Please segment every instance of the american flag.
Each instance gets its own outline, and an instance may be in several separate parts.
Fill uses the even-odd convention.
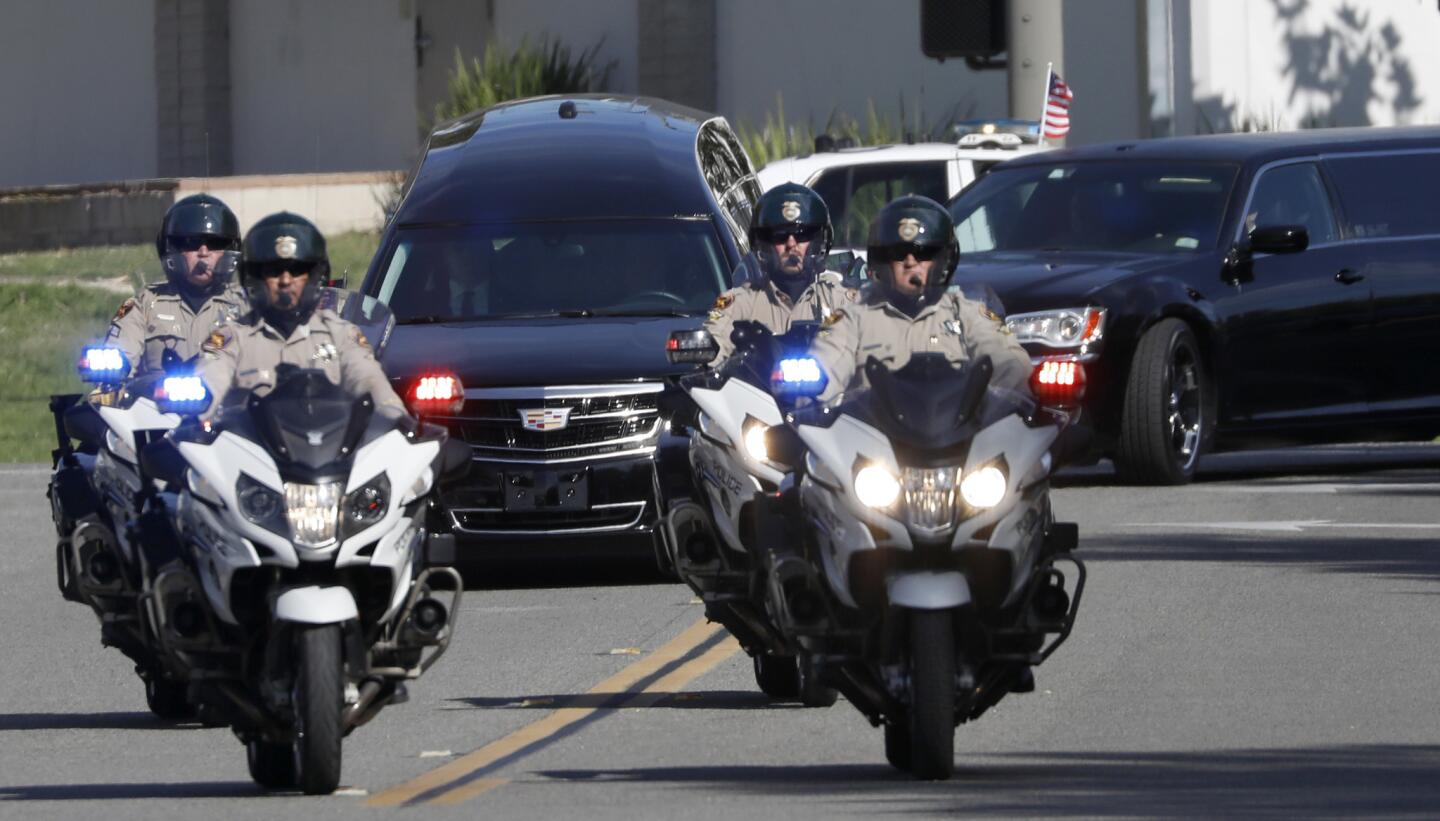
[[[1073,92],[1060,76],[1052,69],[1049,74],[1044,116],[1042,126],[1045,138],[1056,139],[1065,137],[1068,133],[1070,126],[1069,110],[1074,98]]]

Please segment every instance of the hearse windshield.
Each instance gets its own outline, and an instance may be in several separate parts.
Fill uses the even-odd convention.
[[[962,255],[995,251],[1100,251],[1148,254],[1189,253],[1215,248],[1238,167],[1226,164],[1140,161],[1102,161],[1065,164],[996,168],[957,197],[950,206]]]
[[[712,306],[718,294],[728,287],[728,267],[709,219],[676,218],[510,223],[397,229],[375,297],[389,306],[399,324],[555,316],[604,316],[699,315]]]

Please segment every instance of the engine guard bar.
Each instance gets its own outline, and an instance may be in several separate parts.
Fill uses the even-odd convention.
[[[1059,623],[1038,623],[1033,621],[1032,606],[1034,597],[1041,585],[1033,584],[1022,604],[1023,619],[1020,627],[995,630],[997,636],[1014,636],[1029,635],[1039,631],[1058,634],[1039,652],[1024,654],[995,654],[992,659],[1002,661],[1018,661],[1034,665],[1042,663],[1069,638],[1083,595],[1087,574],[1084,562],[1072,554],[1062,554],[1053,557],[1045,572],[1062,576],[1053,567],[1054,561],[1067,561],[1073,564],[1077,572],[1075,586],[1068,611]]]
[[[432,574],[448,577],[454,586],[448,610],[450,614],[446,624],[432,642],[421,646],[428,646],[433,649],[413,667],[374,667],[370,669],[370,674],[386,678],[416,679],[431,667],[448,649],[459,615],[464,586],[460,573],[453,567],[438,566],[423,569],[413,582],[405,603],[395,621],[395,638],[376,644],[374,650],[391,651],[415,646],[408,642],[402,642],[401,635],[412,614],[413,609]]]

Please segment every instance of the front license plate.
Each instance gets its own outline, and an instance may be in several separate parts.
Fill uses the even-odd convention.
[[[503,475],[505,511],[557,510],[562,511],[588,509],[588,478],[585,470],[555,471],[549,470],[507,472]]]

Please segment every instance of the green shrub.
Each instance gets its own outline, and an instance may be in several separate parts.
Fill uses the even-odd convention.
[[[786,120],[783,97],[777,93],[775,110],[766,112],[762,126],[756,127],[745,121],[736,122],[736,132],[756,170],[777,159],[793,156],[804,156],[813,152],[815,134],[825,134],[838,140],[847,140],[858,146],[873,146],[907,142],[949,141],[954,139],[952,125],[971,116],[973,105],[956,104],[942,117],[927,122],[922,109],[918,107],[908,115],[905,98],[901,94],[897,115],[889,118],[880,116],[873,99],[867,101],[866,115],[863,123],[838,108],[832,110],[824,126],[817,132],[811,123],[791,123]]]
[[[607,85],[614,63],[599,65],[596,59],[603,40],[575,57],[566,45],[544,38],[534,47],[524,38],[512,52],[505,52],[495,42],[488,45],[482,58],[473,58],[468,65],[457,48],[455,55],[455,67],[449,78],[448,99],[436,106],[435,123],[447,120],[506,101],[544,95],[600,91]]]

